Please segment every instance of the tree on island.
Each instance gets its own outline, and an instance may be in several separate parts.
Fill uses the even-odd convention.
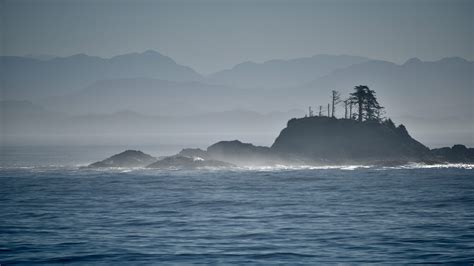
[[[327,117],[336,118],[336,106],[342,102],[344,103],[344,118],[347,119],[358,120],[359,122],[366,121],[375,121],[379,123],[384,122],[382,117],[384,113],[383,108],[378,102],[375,91],[364,85],[360,85],[355,87],[354,88],[354,92],[350,94],[349,98],[342,100],[341,99],[340,91],[332,90],[332,107],[330,102],[327,104]],[[318,116],[321,117],[325,112],[323,110],[323,106],[319,105],[319,111]],[[354,113],[352,111],[353,104],[358,106],[358,112]],[[310,106],[308,114],[310,117],[314,116],[314,112]]]
[[[374,90],[370,90],[368,86],[360,85],[354,88],[355,92],[351,93],[350,100],[355,103],[358,107],[357,119],[360,123],[365,119],[366,121],[370,121],[374,120],[380,122],[383,108],[378,102]]]
[[[340,93],[338,91],[334,90],[332,90],[332,108],[331,117],[335,118],[335,110],[336,110],[335,106],[341,102],[340,95]]]
[[[369,90],[367,86],[365,86],[359,85],[361,86],[357,86],[354,88],[355,92],[351,93],[351,100],[357,104],[358,106],[358,115],[357,117],[359,122],[362,122],[363,117],[363,113],[364,105],[365,104],[367,91]]]
[[[354,104],[352,100],[350,98],[346,101],[348,101],[349,107],[349,119],[353,119],[352,116],[353,116],[352,109],[353,104]]]
[[[344,116],[345,119],[353,119],[352,110],[352,106],[354,103],[351,98],[351,97],[348,98],[342,101],[344,104],[345,111]]]

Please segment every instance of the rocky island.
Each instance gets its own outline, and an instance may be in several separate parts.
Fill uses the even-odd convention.
[[[272,166],[280,164],[287,165],[369,164],[390,165],[416,162],[432,164],[437,163],[474,163],[474,149],[459,145],[431,150],[411,137],[403,125],[396,126],[391,123],[358,122],[354,120],[323,117],[306,117],[288,121],[287,127],[283,129],[271,147],[255,146],[249,143],[243,143],[237,140],[229,141],[222,141],[209,146],[206,150],[198,149],[184,149],[176,155],[167,157],[159,160],[154,157],[139,151],[126,151],[99,162],[88,165],[92,168],[117,167],[142,167],[158,169],[178,169],[225,168],[237,166]]]
[[[459,144],[449,148],[430,149],[411,137],[404,125],[395,125],[391,119],[382,119],[381,114],[382,107],[378,104],[374,91],[365,86],[356,86],[355,91],[347,100],[343,101],[345,105],[345,113],[344,118],[336,118],[334,114],[336,102],[340,102],[338,93],[333,91],[333,101],[332,115],[328,105],[328,115],[313,115],[312,111],[305,117],[291,119],[270,147],[256,146],[236,140],[230,141],[221,141],[209,146],[206,150],[198,149],[184,149],[176,155],[167,157],[160,160],[139,151],[126,151],[100,162],[94,163],[88,166],[93,168],[102,167],[143,167],[159,169],[196,169],[209,167],[216,168],[225,168],[237,166],[309,165],[365,164],[370,165],[398,165],[414,162],[431,164],[446,163],[474,163],[474,149]],[[352,105],[358,106],[358,112],[352,114]]]
[[[89,165],[88,168],[100,168],[123,167],[132,168],[137,167],[143,167],[148,165],[158,160],[152,156],[136,150],[127,150],[123,152],[112,156],[106,159]]]
[[[289,120],[287,127],[283,129],[271,147],[272,152],[292,157],[296,157],[311,161],[337,163],[363,163],[424,161],[430,158],[430,150],[410,136],[403,125],[396,126],[390,122],[379,123],[374,121],[359,122],[351,119],[340,119],[324,117],[309,117],[298,119]]]

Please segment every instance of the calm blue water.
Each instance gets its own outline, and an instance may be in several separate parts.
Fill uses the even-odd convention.
[[[0,175],[0,263],[60,263],[71,262],[83,264],[98,262],[132,264],[158,262],[174,264],[189,263],[226,263],[311,264],[317,262],[354,262],[419,263],[474,262],[474,171],[470,167],[432,168],[409,167],[394,169],[349,167],[329,169],[202,171],[177,171],[131,170],[109,171],[80,170],[75,165],[49,166],[27,166],[26,162],[11,164],[11,158],[21,158],[21,152],[3,159]]]

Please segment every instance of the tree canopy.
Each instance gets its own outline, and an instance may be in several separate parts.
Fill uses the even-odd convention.
[[[375,91],[368,88],[368,86],[363,85],[359,85],[354,88],[354,92],[350,94],[350,100],[354,103],[358,105],[358,112],[356,115],[359,122],[365,121],[369,121],[374,120],[380,122],[382,118],[382,114],[384,107],[380,106],[377,100]]]

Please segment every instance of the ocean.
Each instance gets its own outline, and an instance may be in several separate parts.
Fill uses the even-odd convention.
[[[25,263],[46,263],[169,264],[292,264],[345,263],[474,263],[474,167],[470,165],[409,165],[398,167],[372,167],[368,166],[243,168],[229,170],[169,171],[134,169],[98,170],[82,169],[78,167],[121,151],[122,148],[2,147],[0,161],[0,264]]]

